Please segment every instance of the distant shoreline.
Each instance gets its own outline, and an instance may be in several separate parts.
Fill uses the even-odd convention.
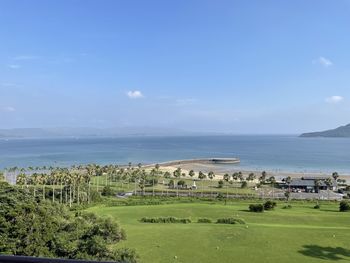
[[[191,169],[197,172],[201,171],[205,173],[212,171],[219,176],[216,178],[220,179],[225,173],[233,174],[232,173],[241,171],[244,175],[248,175],[249,173],[253,173],[258,176],[264,171],[267,173],[267,176],[284,177],[300,178],[303,177],[331,177],[331,173],[323,172],[312,172],[308,171],[304,172],[281,170],[276,171],[269,169],[256,169],[237,166],[238,167],[231,166],[227,167],[223,161],[222,163],[213,161],[216,159],[231,160],[236,162],[228,164],[239,164],[240,160],[237,158],[207,158],[203,159],[195,159],[175,160],[166,162],[158,163],[160,165],[160,169],[164,169],[170,171],[180,168],[184,170],[184,172],[189,172]],[[350,173],[340,173],[338,178],[345,179],[350,179]],[[147,169],[153,167],[157,164],[156,163],[152,164],[143,165],[142,167]]]

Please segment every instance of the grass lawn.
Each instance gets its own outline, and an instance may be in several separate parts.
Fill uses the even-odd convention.
[[[269,211],[262,213],[253,213],[246,211],[250,201],[238,201],[227,205],[220,203],[185,203],[149,206],[131,206],[115,207],[97,206],[87,209],[100,215],[111,216],[120,223],[127,233],[128,239],[117,245],[135,248],[140,256],[142,262],[146,263],[157,262],[238,262],[242,263],[263,262],[325,262],[329,261],[344,262],[350,262],[350,213],[338,213],[338,204],[322,204],[321,210],[313,210],[314,203],[292,203],[293,209],[282,209],[283,202],[278,203],[278,207],[273,211]],[[156,217],[159,216],[173,216],[181,218],[191,218],[193,223],[187,224],[158,224],[142,223],[137,220],[143,217]],[[199,217],[206,217],[214,219],[231,216],[242,218],[246,221],[246,225],[235,225],[203,224],[195,223]]]
[[[192,191],[193,192],[201,193],[202,192],[208,193],[215,192],[219,192],[223,194],[229,193],[230,194],[248,194],[253,195],[257,193],[251,189],[257,184],[249,182],[247,188],[241,188],[241,182],[234,182],[231,184],[225,183],[224,188],[218,188],[218,180],[212,180],[207,179],[202,181],[196,181],[197,189]],[[135,190],[135,183],[133,182],[124,181],[122,185],[121,181],[115,182],[108,181],[108,186],[119,192],[129,192]],[[106,184],[106,175],[92,177],[91,184],[92,189],[96,189],[97,183],[100,192]],[[168,183],[170,179],[164,179],[161,177],[157,179],[159,180],[159,184],[155,185],[154,189],[159,192],[163,191],[165,196],[166,191],[171,192],[176,192],[176,189],[169,189],[167,185],[163,185],[162,182]],[[186,185],[191,186],[193,185],[193,180],[188,178],[181,178],[175,180],[177,181],[181,180],[185,181]],[[152,186],[146,186],[144,191],[152,191]],[[188,193],[190,190],[179,190],[179,192],[184,192]],[[138,192],[142,189],[136,184]],[[268,185],[264,187],[269,188]]]

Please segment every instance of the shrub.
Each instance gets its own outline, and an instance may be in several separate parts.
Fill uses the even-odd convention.
[[[218,183],[218,188],[223,188],[224,184],[224,181],[223,180],[219,180]]]
[[[102,191],[101,195],[104,196],[113,196],[115,195],[115,191],[109,186],[105,186]]]
[[[243,181],[241,185],[241,188],[247,188],[248,187],[248,183],[245,181]]]
[[[273,210],[276,206],[277,205],[276,202],[268,200],[268,201],[265,202],[263,206],[264,206],[264,210]]]
[[[219,224],[245,224],[245,221],[243,219],[237,218],[219,218],[216,223]]]
[[[218,193],[216,197],[217,199],[222,200],[226,197],[221,193]]]
[[[348,201],[343,200],[342,202],[341,200],[339,207],[339,211],[342,212],[350,211],[350,202]]]
[[[261,204],[250,204],[249,207],[249,211],[252,212],[263,212],[264,210],[264,206]]]
[[[317,203],[314,207],[314,209],[320,209],[322,207],[318,204]]]
[[[99,192],[94,189],[91,189],[90,196],[90,201],[93,202],[98,202],[102,200],[102,198]]]
[[[184,187],[186,183],[184,180],[179,180],[177,183],[178,186],[180,186]]]
[[[288,205],[283,206],[282,209],[291,209],[292,207],[292,206],[288,204]]]
[[[151,186],[159,184],[158,183],[158,178],[146,178],[145,183],[147,186]]]
[[[212,219],[206,218],[199,218],[197,222],[198,223],[212,223]]]
[[[191,220],[187,218],[183,218],[169,217],[162,217],[154,218],[142,217],[140,221],[144,223],[185,223],[183,224],[191,223]]]
[[[125,232],[120,227],[112,218],[102,218],[94,214],[76,211],[75,215],[62,205],[46,200],[39,200],[25,190],[22,190],[16,187],[3,185],[0,184],[0,198],[1,202],[0,217],[0,254],[10,254],[26,256],[37,256],[46,257],[111,261],[115,260],[119,262],[137,262],[137,256],[133,250],[128,249],[123,251],[115,248],[115,244],[126,238]]]

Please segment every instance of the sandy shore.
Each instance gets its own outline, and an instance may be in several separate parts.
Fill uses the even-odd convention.
[[[219,164],[215,164],[195,162],[187,162],[179,164],[175,164],[170,161],[171,165],[163,165],[159,168],[163,171],[168,171],[172,173],[174,170],[180,167],[187,175],[190,170],[192,170],[195,172],[197,177],[198,172],[201,171],[204,173],[208,173],[209,171],[213,171],[216,175],[215,179],[218,180],[222,179],[223,175],[227,173],[231,175],[235,172],[242,172],[245,177],[249,175],[250,173],[254,173],[258,178],[264,170],[259,170],[249,169],[245,170],[239,167],[240,166],[235,167],[231,165],[230,166]],[[306,172],[301,172],[279,171],[273,171],[265,170],[267,174],[267,177],[274,176],[277,178],[284,178],[290,176],[291,178],[312,177],[330,177],[332,174],[319,172],[320,173]],[[339,174],[339,178],[344,179],[348,181],[350,180],[350,174]]]

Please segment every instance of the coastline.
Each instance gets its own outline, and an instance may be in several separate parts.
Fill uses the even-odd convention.
[[[288,176],[292,178],[311,177],[330,177],[333,175],[331,173],[323,172],[322,171],[318,172],[304,171],[306,172],[290,171],[280,169],[276,170],[268,169],[256,169],[231,165],[222,164],[206,162],[208,160],[216,158],[209,158],[207,159],[200,159],[178,160],[171,161],[167,162],[159,163],[161,170],[166,171],[172,172],[178,168],[180,168],[187,173],[192,169],[196,174],[200,171],[207,173],[212,170],[216,175],[216,179],[221,179],[225,173],[231,174],[235,172],[242,172],[244,176],[248,176],[250,173],[254,173],[258,178],[264,170],[269,178],[269,176],[274,176],[277,178],[284,178]],[[339,178],[347,180],[350,180],[350,173],[340,173]],[[147,169],[155,166],[155,164],[150,164],[142,166]],[[240,164],[238,160],[236,164]]]

